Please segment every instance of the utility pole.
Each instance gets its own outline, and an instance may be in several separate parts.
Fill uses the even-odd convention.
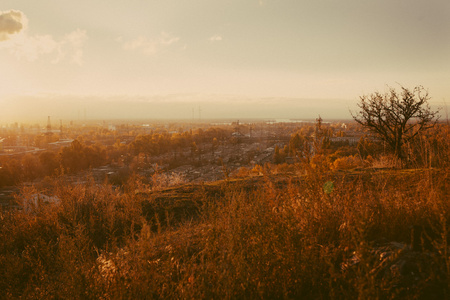
[[[48,119],[46,129],[46,135],[51,135],[52,133],[50,116],[48,116]]]

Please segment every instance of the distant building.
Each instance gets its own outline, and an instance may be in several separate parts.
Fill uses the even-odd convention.
[[[23,210],[29,213],[38,210],[43,207],[43,205],[55,204],[59,204],[60,200],[58,197],[54,196],[53,197],[38,193],[32,195],[28,198],[24,199],[23,204]]]
[[[233,132],[232,135],[234,137],[245,137],[245,135],[239,132]]]
[[[364,137],[364,138],[373,142],[382,142],[382,140],[378,138],[371,136],[365,136],[360,134],[356,136],[337,137],[333,137],[329,138],[330,142],[336,142],[334,143],[343,142],[348,142],[350,146],[351,145],[355,145],[359,143],[360,139]]]
[[[65,146],[69,146],[73,141],[73,139],[60,139],[59,141],[50,143],[48,145],[53,148],[59,148]]]
[[[359,142],[360,138],[361,137],[356,137],[353,136],[349,137],[333,137],[329,138],[329,141],[333,143],[339,143],[348,142],[350,146],[351,145],[355,145]]]

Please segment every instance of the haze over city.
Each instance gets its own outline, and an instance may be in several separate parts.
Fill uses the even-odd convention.
[[[55,119],[76,119],[82,116],[94,119],[135,118],[181,119],[218,118],[315,118],[319,113],[325,118],[351,118],[349,110],[354,109],[359,96],[377,91],[385,92],[388,85],[411,87],[421,85],[430,91],[432,105],[441,106],[450,95],[450,2],[443,0],[421,1],[285,1],[258,0],[250,1],[110,1],[4,0],[0,5],[0,119],[7,121],[28,119],[46,121],[49,114]]]

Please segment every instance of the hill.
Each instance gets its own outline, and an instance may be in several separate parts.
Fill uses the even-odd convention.
[[[92,180],[83,185],[68,185],[61,181],[54,184],[54,195],[60,199],[60,203],[39,206],[33,212],[17,211],[2,212],[0,230],[0,288],[5,298],[81,298],[110,299],[133,298],[306,298],[354,299],[358,298],[443,299],[449,296],[448,223],[450,219],[449,199],[450,179],[448,170],[419,169],[415,170],[362,170],[323,172],[312,169],[299,176],[291,174],[255,176],[201,184],[189,184],[155,191],[135,178],[120,190],[108,184],[99,185]],[[34,190],[23,190],[18,200],[26,199]]]

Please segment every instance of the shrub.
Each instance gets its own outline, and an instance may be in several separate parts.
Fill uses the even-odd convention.
[[[355,156],[349,156],[345,157],[337,158],[332,165],[332,169],[339,170],[344,170],[353,169],[359,167],[363,167],[364,165],[363,161]]]

